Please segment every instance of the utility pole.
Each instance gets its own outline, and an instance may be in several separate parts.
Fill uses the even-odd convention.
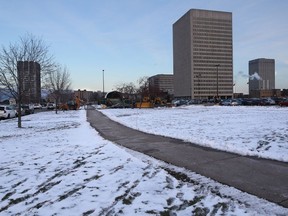
[[[102,74],[103,82],[103,93],[102,94],[104,99],[104,70],[102,70]]]

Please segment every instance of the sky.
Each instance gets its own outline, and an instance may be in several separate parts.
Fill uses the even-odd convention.
[[[173,74],[173,59],[172,26],[179,18],[192,8],[232,12],[233,18],[233,55],[234,91],[248,93],[248,61],[258,58],[270,58],[275,59],[276,77],[276,88],[288,88],[288,37],[288,15],[287,11],[288,2],[284,0],[191,0],[108,0],[103,1],[95,0],[78,1],[74,0],[59,0],[42,1],[32,0],[20,1],[14,0],[8,1],[0,0],[1,7],[0,20],[1,37],[0,45],[7,46],[11,43],[17,42],[20,37],[28,33],[41,37],[50,47],[50,53],[54,55],[56,61],[69,69],[71,76],[73,89],[84,89],[94,91],[103,90],[103,73],[104,75],[104,91],[114,90],[118,84],[132,82],[136,84],[138,79],[145,76],[152,76],[158,74]]]

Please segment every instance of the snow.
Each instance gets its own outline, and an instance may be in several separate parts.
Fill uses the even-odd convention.
[[[170,212],[179,215],[203,214],[209,212],[210,215],[288,215],[288,210],[275,204],[221,184],[187,170],[169,165],[144,155],[119,146],[101,137],[87,122],[85,110],[61,112],[43,112],[23,117],[22,128],[17,128],[17,119],[2,120],[0,124],[0,215],[121,215],[164,215]],[[152,116],[152,112],[158,115],[163,112],[170,112],[166,110],[149,110],[105,110],[104,113],[117,116],[126,114],[133,115],[137,114],[137,129],[147,116]],[[185,109],[169,109],[171,113],[182,110],[183,115],[187,115]]]
[[[173,108],[135,109],[112,109],[100,110],[106,115],[113,120],[132,128],[153,134],[161,135],[176,138],[204,146],[235,153],[242,155],[248,155],[288,162],[288,109],[275,106],[262,107],[254,106],[250,107],[244,106],[211,106],[194,105],[190,106],[184,106]]]

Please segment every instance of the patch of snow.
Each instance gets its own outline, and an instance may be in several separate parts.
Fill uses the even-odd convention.
[[[55,112],[43,112],[23,117],[23,128],[17,128],[17,119],[4,120],[0,122],[0,215],[116,215],[158,215],[167,213],[181,215],[205,214],[226,215],[288,215],[288,210],[277,205],[239,191],[233,188],[225,186],[189,171],[169,165],[144,155],[116,145],[104,139],[87,123],[85,110],[59,112],[56,116]],[[141,115],[137,114],[139,119]]]
[[[275,106],[269,107],[264,107],[254,106],[250,107],[240,106],[212,106],[192,105],[173,108],[135,109],[104,109],[100,111],[113,120],[132,128],[149,133],[159,135],[176,138],[200,145],[234,153],[288,162],[288,109]]]

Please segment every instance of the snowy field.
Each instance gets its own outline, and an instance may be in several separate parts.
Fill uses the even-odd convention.
[[[56,116],[55,112],[43,112],[23,117],[23,128],[17,128],[17,119],[4,120],[0,122],[0,215],[38,215],[42,216],[73,215],[161,215],[282,215],[288,215],[288,209],[239,191],[233,188],[225,186],[189,171],[169,165],[146,156],[118,146],[100,137],[98,133],[87,124],[85,110],[59,112]],[[167,110],[108,110],[104,113],[117,116],[118,120],[130,118],[136,123],[135,127],[141,128],[144,123],[152,122],[157,123],[157,129],[167,131],[172,128],[175,133],[176,123],[189,128],[187,121],[183,122],[183,117],[177,117],[176,113],[181,111],[186,118],[191,118],[191,112],[197,116],[201,113],[199,108],[169,109]],[[279,136],[275,142],[279,145],[280,137],[284,137],[287,145],[287,138],[277,130],[275,123],[271,122],[273,129]],[[230,119],[227,112],[222,118],[227,119],[227,123],[233,121],[239,122],[239,114]],[[211,134],[212,139],[206,139],[210,144],[217,141],[216,131]],[[287,123],[281,121],[277,125],[287,131]],[[172,113],[160,122],[161,115],[168,112]],[[209,113],[211,108],[203,108],[202,113]],[[199,115],[195,120],[195,125],[199,124],[201,120]],[[215,127],[212,123],[206,122],[206,125]],[[282,114],[288,111],[278,110]],[[275,117],[277,111],[272,109]],[[189,133],[182,128],[183,133]],[[230,115],[237,113],[230,111]],[[232,137],[234,132],[231,127]],[[215,111],[220,108],[214,107]],[[196,137],[199,141],[201,136]],[[228,139],[225,145],[229,144]]]
[[[177,138],[200,145],[244,155],[254,156],[288,162],[288,108],[275,106],[267,107],[251,106],[253,107],[241,106],[214,106],[192,105],[173,108],[137,109],[112,109],[100,110],[110,118],[122,124],[148,133]]]

